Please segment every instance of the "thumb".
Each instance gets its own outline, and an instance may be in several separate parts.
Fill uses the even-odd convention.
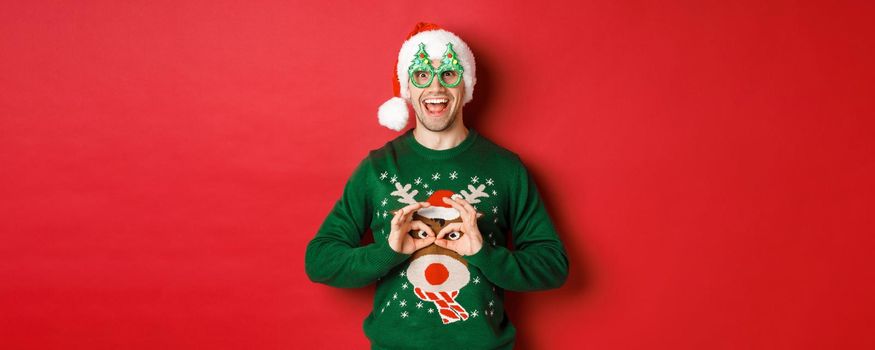
[[[447,240],[439,239],[438,239],[434,241],[434,244],[440,247],[444,248],[448,248],[447,246],[448,242]]]
[[[414,245],[416,250],[427,247],[428,246],[435,242],[435,237],[433,236],[429,236],[428,238],[422,239],[418,239],[414,240]]]

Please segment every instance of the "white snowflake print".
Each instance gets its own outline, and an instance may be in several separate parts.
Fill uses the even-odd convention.
[[[438,173],[434,173],[432,176],[432,180],[436,180],[440,179],[440,174]]]
[[[498,223],[498,218],[496,218],[498,217],[494,218],[494,223]]]
[[[469,315],[473,318],[479,317],[478,316],[478,312],[479,311],[475,310]]]
[[[419,177],[415,179],[414,182],[417,185],[421,184],[421,181],[422,183],[421,177]]]
[[[497,207],[493,206],[492,208],[492,212],[495,213],[497,213],[498,209]]]
[[[491,308],[494,304],[494,300],[490,300],[489,305]]]
[[[385,309],[386,308],[382,308],[381,311],[381,313],[384,313]]]
[[[403,318],[407,318],[409,314],[408,313],[407,311],[403,311],[401,314],[402,319]]]
[[[434,312],[434,309],[430,308],[428,309],[428,313],[430,313],[430,314]]]
[[[471,182],[475,184],[479,182],[479,178],[476,176],[475,176],[471,178]]]
[[[402,299],[399,303],[401,307],[405,307],[407,303],[406,300],[407,299]]]
[[[386,218],[388,214],[388,212],[384,211],[382,215],[383,218]]]
[[[479,276],[478,276],[474,278],[473,283],[475,284],[479,284],[480,282]]]
[[[386,305],[387,307],[391,305],[391,301],[387,301]]]
[[[486,182],[486,184],[491,186],[492,184],[493,186],[494,182],[492,178],[489,178]]]
[[[405,284],[402,284],[401,288],[406,290],[408,287],[409,286],[407,282],[403,283]]]
[[[435,192],[433,190],[429,190],[428,192],[427,190],[427,195],[430,196]]]
[[[492,193],[493,196],[496,196],[497,195],[497,191],[493,190]]]
[[[381,201],[381,205],[384,206],[388,203],[388,200],[385,198]]]
[[[394,300],[398,298],[398,296],[397,291],[395,294],[394,292],[392,299]]]
[[[491,242],[492,246],[496,246],[497,244],[498,243],[494,240]]]
[[[399,276],[404,277],[405,275],[405,270],[402,270],[399,274]]]
[[[397,182],[397,176],[395,175],[393,175],[390,180],[390,183],[394,183]]]
[[[388,173],[384,171],[384,172],[381,173],[379,178],[381,179],[379,180],[383,180],[387,177]]]
[[[424,185],[423,183],[423,187],[427,189],[429,188],[429,186],[426,182]]]
[[[424,306],[423,305],[422,301],[418,301],[420,302],[417,302],[416,307],[420,309]]]
[[[450,173],[449,176],[451,180],[455,180],[458,176],[457,172],[455,171],[454,171]]]

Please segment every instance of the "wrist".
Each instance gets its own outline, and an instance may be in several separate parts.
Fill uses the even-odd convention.
[[[488,244],[482,243],[479,248],[471,254],[465,257],[468,262],[477,261],[481,261],[484,259],[486,259],[489,254],[490,247]]]

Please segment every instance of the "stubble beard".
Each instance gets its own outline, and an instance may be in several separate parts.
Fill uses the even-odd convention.
[[[451,114],[448,118],[435,121],[436,122],[430,123],[428,122],[428,118],[418,111],[417,111],[416,116],[422,126],[428,130],[434,132],[440,132],[444,131],[452,126],[455,122],[457,113],[455,112]]]

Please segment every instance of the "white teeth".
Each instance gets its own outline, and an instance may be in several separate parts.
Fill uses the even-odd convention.
[[[430,98],[432,99],[427,99],[423,101],[426,103],[430,103],[434,104],[439,103],[447,103],[448,101],[448,99],[444,99]]]

